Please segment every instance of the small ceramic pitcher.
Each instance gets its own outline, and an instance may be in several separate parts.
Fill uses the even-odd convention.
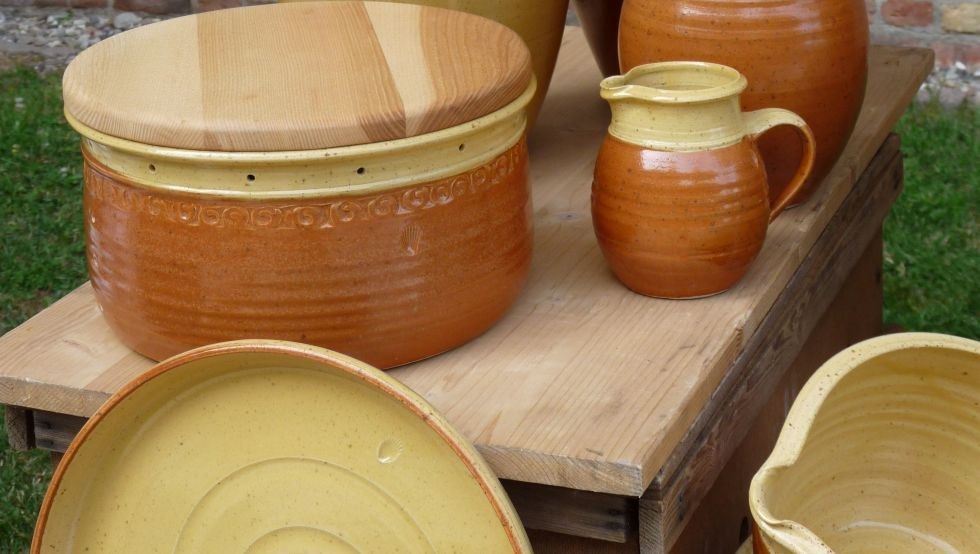
[[[790,111],[772,108],[742,113],[739,95],[747,86],[746,78],[733,68],[705,62],[667,62],[638,66],[625,75],[610,77],[601,82],[601,96],[611,104],[612,122],[597,161],[592,193],[593,224],[601,249],[616,276],[629,288],[644,295],[669,298],[694,298],[720,293],[734,285],[744,274],[761,249],[769,223],[792,202],[812,169],[815,153],[814,135],[803,119]],[[756,143],[762,133],[780,124],[796,127],[805,142],[803,161],[783,193],[770,205],[766,174]]]

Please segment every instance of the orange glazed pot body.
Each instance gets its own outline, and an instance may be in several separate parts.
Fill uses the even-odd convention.
[[[597,240],[613,272],[629,288],[644,295],[671,298],[692,298],[723,292],[738,281],[761,250],[769,224],[797,194],[812,167],[814,152],[813,134],[799,116],[782,109],[765,109],[743,113],[739,105],[739,93],[746,87],[746,78],[730,67],[704,62],[663,62],[636,67],[625,75],[606,78],[601,84],[601,96],[611,104],[612,120],[597,160],[592,195],[592,216]],[[794,125],[806,141],[805,157],[786,190],[770,209],[766,174],[754,140],[776,125]]]
[[[619,35],[620,63],[623,71],[645,63],[675,60],[701,60],[732,66],[748,78],[748,88],[742,95],[742,107],[748,111],[772,106],[788,109],[802,116],[812,129],[817,141],[817,154],[814,169],[799,200],[804,201],[829,172],[847,143],[862,105],[867,77],[868,21],[864,0],[625,0]],[[771,185],[771,198],[775,198],[794,173],[801,156],[801,143],[790,129],[778,128],[762,137],[759,144]]]
[[[592,211],[595,231],[604,255],[614,273],[630,289],[649,296],[672,298],[688,298],[708,295],[727,290],[743,276],[762,248],[770,218],[765,173],[755,145],[748,139],[722,149],[699,152],[669,152],[646,149],[607,137],[600,151],[593,184]],[[656,171],[642,171],[643,167],[655,167]]]
[[[263,200],[223,199],[190,192],[154,190],[127,179],[97,161],[86,151],[84,204],[90,276],[96,296],[111,327],[133,349],[157,361],[198,346],[231,339],[260,338],[290,340],[332,348],[376,366],[387,368],[435,355],[481,334],[502,315],[518,295],[528,272],[532,242],[526,145],[523,139],[488,162],[454,176],[369,194]]]

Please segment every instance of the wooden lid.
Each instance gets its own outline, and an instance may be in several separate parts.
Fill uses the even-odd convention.
[[[129,31],[106,40],[79,54],[63,75],[65,110],[83,124],[108,135],[157,146],[209,151],[273,151],[318,149],[384,141],[419,135],[471,121],[495,111],[517,98],[531,83],[530,54],[518,35],[496,22],[461,12],[416,5],[353,1],[265,5],[212,12],[178,18]]]

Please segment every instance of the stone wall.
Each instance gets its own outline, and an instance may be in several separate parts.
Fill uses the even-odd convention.
[[[122,12],[138,12],[162,15],[181,14],[225,8],[259,4],[271,3],[276,0],[0,0],[0,6],[25,6],[82,9],[111,9]]]
[[[980,69],[980,0],[865,0],[871,21],[873,41],[879,43],[931,47],[937,53],[937,67],[955,67],[959,61],[962,69],[972,73]],[[185,13],[264,3],[275,0],[0,0],[0,5],[73,8],[107,8],[116,10],[162,14]]]
[[[868,8],[874,42],[910,46],[931,47],[936,53],[937,67],[954,67],[958,61],[966,69],[980,69],[980,0],[866,0]]]

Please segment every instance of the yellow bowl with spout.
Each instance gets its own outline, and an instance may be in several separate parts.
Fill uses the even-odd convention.
[[[841,352],[821,367],[803,388],[790,411],[773,452],[754,478],[749,492],[750,506],[756,526],[755,552],[783,553],[934,552],[976,552],[980,545],[980,342],[944,335],[920,333],[904,333],[870,339]]]

